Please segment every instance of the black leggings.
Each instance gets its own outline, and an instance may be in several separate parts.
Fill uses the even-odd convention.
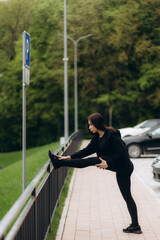
[[[131,217],[133,227],[138,225],[138,221],[137,210],[136,204],[132,196],[131,191],[131,179],[130,179],[132,172],[128,174],[116,173],[117,182],[120,190],[123,197],[126,202],[128,209],[129,212]]]
[[[60,162],[60,166],[65,166],[79,168],[84,168],[90,166],[92,166],[96,164],[101,163],[101,160],[97,157],[91,157],[89,158],[78,159],[64,160],[59,160]]]
[[[116,173],[117,182],[120,190],[123,197],[126,202],[128,209],[129,212],[131,217],[133,227],[138,225],[138,221],[137,210],[136,204],[132,196],[131,191],[131,182],[130,178],[133,171],[133,168],[132,171],[129,173]],[[82,168],[95,165],[96,164],[101,163],[101,160],[97,157],[92,157],[88,158],[79,159],[63,160],[59,160],[60,162],[60,166],[65,166],[78,168]]]

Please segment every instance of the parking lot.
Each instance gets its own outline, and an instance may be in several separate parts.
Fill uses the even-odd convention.
[[[152,170],[152,166],[151,165],[153,161],[155,158],[154,154],[153,156],[143,156],[140,158],[131,159],[134,164],[135,170],[134,172],[137,176],[144,184],[152,194],[154,197],[159,203],[160,205],[160,182],[156,182],[153,178]]]

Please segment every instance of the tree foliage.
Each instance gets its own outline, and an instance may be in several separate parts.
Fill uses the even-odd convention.
[[[79,127],[84,129],[87,115],[96,111],[100,112],[108,119],[108,109],[113,108],[113,125],[118,128],[129,125],[134,125],[147,118],[159,118],[160,90],[160,72],[159,68],[160,56],[160,1],[154,0],[78,0],[67,0],[67,31],[69,36],[76,39],[92,32],[92,37],[78,41],[78,89],[79,111]],[[25,29],[31,36],[31,75],[30,84],[27,88],[27,147],[44,144],[55,140],[63,135],[63,117],[64,113],[63,104],[64,100],[63,65],[63,38],[57,34],[63,33],[63,1],[55,0],[12,0],[5,2],[0,2],[0,99],[0,151],[15,150],[21,148],[22,116],[22,33]],[[74,128],[74,52],[73,43],[68,39],[68,77],[69,99],[69,122],[70,133]]]

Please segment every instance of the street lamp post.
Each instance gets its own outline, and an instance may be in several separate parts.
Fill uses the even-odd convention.
[[[66,37],[69,39],[73,42],[74,46],[74,91],[75,103],[74,101],[75,105],[75,119],[74,130],[77,131],[78,129],[78,87],[77,74],[78,76],[77,71],[77,46],[80,40],[84,39],[85,38],[91,37],[92,35],[93,34],[88,34],[80,37],[76,40],[75,40],[72,38],[68,36]],[[62,34],[59,34],[59,36],[64,37]]]
[[[67,70],[67,60],[68,62],[67,53],[67,17],[66,4],[66,0],[64,0],[64,60],[63,58],[64,62],[64,136],[66,141],[68,137],[68,87]]]

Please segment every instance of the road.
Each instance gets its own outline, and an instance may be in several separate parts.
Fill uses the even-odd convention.
[[[151,165],[155,157],[140,157],[142,158],[132,159],[131,159],[134,164],[135,169],[135,173],[148,189],[152,194],[154,197],[159,203],[160,205],[160,182],[156,182],[153,178],[152,168]]]

